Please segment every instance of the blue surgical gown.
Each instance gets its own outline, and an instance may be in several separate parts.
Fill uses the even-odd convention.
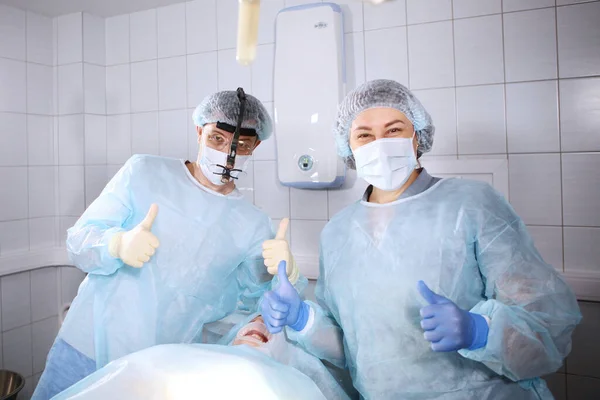
[[[356,389],[367,399],[551,399],[552,395],[539,377],[556,371],[571,348],[571,334],[581,317],[575,297],[561,276],[541,258],[522,221],[503,197],[487,184],[461,179],[443,179],[419,194],[383,205],[361,201],[349,206],[334,217],[321,234],[320,276],[316,289],[318,304],[311,304],[313,314],[306,328],[299,333],[287,328],[288,335],[311,353],[338,365],[349,367]],[[444,353],[432,352],[420,326],[420,308],[426,304],[416,289],[418,280],[423,280],[436,292],[452,300],[460,307],[490,317],[489,334],[486,347],[475,350]]]
[[[57,336],[97,363],[98,368],[122,356],[159,344],[200,342],[204,324],[218,320],[238,309],[255,310],[260,296],[271,287],[271,278],[263,264],[261,243],[274,237],[269,217],[235,193],[224,196],[206,189],[193,178],[183,161],[155,156],[134,156],[127,162],[68,232],[67,247],[72,263],[88,273]],[[116,232],[132,229],[143,219],[152,203],[158,204],[159,212],[151,231],[159,238],[160,246],[149,262],[139,269],[124,265],[122,261],[109,255],[107,245]]]

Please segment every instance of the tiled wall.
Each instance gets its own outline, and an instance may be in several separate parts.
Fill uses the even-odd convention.
[[[19,399],[28,399],[32,392],[44,368],[47,354],[56,336],[59,326],[59,312],[64,304],[68,303],[75,297],[78,287],[85,275],[74,267],[47,267],[42,269],[6,276],[0,278],[0,297],[1,301],[0,314],[0,369],[7,369],[18,372],[26,378],[26,385],[20,395]]]
[[[52,19],[35,14],[0,5],[0,194],[0,256],[52,246],[55,244],[56,232],[55,218],[57,214],[55,195],[56,158],[54,153],[53,98],[53,26]]]
[[[545,258],[558,269],[568,271],[585,270],[600,273],[600,96],[600,1],[563,0],[395,0],[377,7],[351,0],[343,0],[349,89],[369,79],[388,77],[409,85],[432,113],[437,127],[433,156],[466,158],[509,157],[510,200],[527,224]],[[193,159],[198,151],[190,113],[203,97],[213,91],[242,86],[272,109],[273,20],[282,7],[314,1],[262,0],[258,58],[249,69],[235,63],[237,0],[199,0],[101,20],[81,13],[50,19],[8,8],[0,9],[0,118],[11,120],[0,125],[0,189],[11,196],[0,197],[0,254],[58,239],[132,153],[149,153]],[[292,216],[290,238],[295,255],[316,256],[318,233],[332,215],[361,195],[364,185],[351,170],[342,190],[306,191],[284,188],[276,183],[275,146],[272,139],[258,147],[247,175],[240,185],[248,199],[277,219]],[[580,398],[576,390],[600,390],[599,375],[592,361],[600,356],[598,346],[585,349],[579,343],[595,344],[599,305],[582,302],[586,320],[576,336],[575,352],[567,364],[568,378],[557,374],[552,382],[558,392],[567,387],[571,398]]]

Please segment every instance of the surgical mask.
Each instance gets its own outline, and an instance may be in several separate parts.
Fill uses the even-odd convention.
[[[215,185],[222,185],[225,183],[221,182],[223,169],[221,166],[225,166],[227,161],[228,154],[222,152],[214,149],[206,145],[205,139],[203,139],[201,143],[202,149],[202,155],[201,155],[198,163],[204,176],[212,183]],[[237,155],[235,159],[235,168],[244,171],[246,169],[251,156],[248,155],[244,156]],[[238,178],[241,172],[232,172],[232,176]]]
[[[354,152],[358,177],[362,178],[375,187],[385,191],[390,191],[397,190],[405,184],[414,170],[418,165],[415,154],[413,144],[413,138],[387,138],[377,140],[356,149]]]

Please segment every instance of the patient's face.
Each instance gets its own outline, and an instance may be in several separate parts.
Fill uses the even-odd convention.
[[[240,345],[245,344],[254,347],[260,347],[267,343],[270,339],[271,335],[267,329],[261,316],[258,316],[248,324],[241,328],[232,343],[232,345]]]

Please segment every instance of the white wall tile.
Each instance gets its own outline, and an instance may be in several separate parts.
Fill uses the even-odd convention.
[[[242,87],[250,92],[251,84],[251,68],[248,66],[243,66],[237,63],[235,56],[236,52],[235,50],[224,50],[218,52],[218,80],[219,90],[236,90],[237,87]]]
[[[58,65],[63,65],[72,63],[83,62],[83,30],[82,13],[73,13],[67,15],[59,16],[57,20],[58,32],[58,42],[57,46],[58,52]]]
[[[196,0],[185,3],[186,9],[186,26],[187,34],[186,38],[187,50],[187,54],[192,54],[217,50],[217,21],[216,0]],[[263,7],[267,7],[269,3],[263,3],[261,6],[261,12]],[[260,21],[262,26],[263,20]]]
[[[349,33],[345,34],[345,51],[346,73],[346,88],[349,92],[365,82],[366,78],[365,63],[365,53],[364,36],[362,32],[356,32],[354,33]]]
[[[261,3],[259,21],[258,44],[274,43],[275,39],[275,23],[278,12],[285,6],[283,0],[273,0]],[[341,4],[346,2],[346,0],[342,0],[337,3]],[[362,13],[360,20],[362,25]]]
[[[218,77],[217,52],[210,52],[191,55],[187,56],[187,89],[188,107],[195,107],[208,95],[218,91]]]
[[[434,155],[457,155],[457,129],[455,88],[447,88],[445,89],[438,89],[418,91],[414,91],[414,93],[432,117],[435,127],[435,133],[433,147],[429,154]]]
[[[597,340],[597,334],[600,330],[600,306],[598,303],[586,302],[580,302],[579,304],[583,319],[573,334],[573,349],[569,356],[568,360],[567,373],[575,375],[581,375],[600,378],[600,366],[597,361],[597,355],[600,354],[600,344]],[[585,396],[574,397],[582,400]]]
[[[27,165],[27,131],[26,126],[27,120],[26,115],[22,114],[8,113],[0,113],[0,166],[12,166]]]
[[[408,27],[408,37],[409,67],[410,85],[411,89],[422,89],[446,87],[454,86],[454,58],[453,35],[453,26],[451,21],[411,26]]]
[[[194,109],[189,109],[187,110],[188,138],[188,160],[195,161],[197,158],[199,150],[198,140],[196,127],[192,117]]]
[[[106,61],[105,22],[104,18],[84,13],[83,16],[83,58],[84,62],[90,63],[101,66],[106,66]]]
[[[39,63],[50,66],[53,65],[53,48],[55,47],[53,41],[53,29],[52,18],[44,16],[31,12],[27,12],[27,61]]]
[[[561,146],[563,151],[600,151],[600,137],[598,129],[600,125],[600,91],[600,78],[588,78],[590,79],[560,80],[560,100]]]
[[[152,154],[159,155],[158,115],[158,112],[151,112],[149,113],[140,113],[131,115],[132,147],[132,154]]]
[[[179,158],[186,158],[188,150],[188,126],[187,121],[188,115],[186,110],[173,110],[171,111],[161,111],[159,114],[159,147],[160,155],[168,157]]]
[[[106,166],[102,165],[98,166],[85,166],[85,200],[86,208],[98,197],[108,182],[106,170]]]
[[[84,64],[84,108],[86,113],[95,114],[106,114],[106,67],[89,64]]]
[[[159,58],[178,56],[186,54],[186,29],[185,25],[186,15],[185,4],[182,3],[158,8],[158,54]]]
[[[12,329],[26,325],[31,324],[31,309],[30,286],[30,272],[24,272],[16,274],[4,276],[0,279],[1,283],[2,313],[2,330],[6,332]],[[4,349],[4,355],[6,358],[6,346]],[[5,358],[5,367],[7,366]],[[6,342],[6,335],[4,339]]]
[[[181,109],[186,107],[187,99],[186,66],[186,56],[158,60],[158,79],[159,109],[164,110]]]
[[[59,212],[61,216],[79,217],[83,213],[85,204],[84,193],[84,166],[61,166],[59,169]]]
[[[506,152],[506,137],[504,103],[504,85],[491,85],[489,86],[482,86],[457,88],[457,111],[458,145],[459,154],[497,154]]]
[[[552,225],[556,226],[562,224],[561,179],[561,162],[559,154],[531,154],[527,155],[509,155],[509,182],[510,202],[519,216],[523,219],[526,224],[535,225]]]
[[[319,253],[319,241],[321,232],[328,221],[317,221],[297,220],[293,220],[291,224],[291,245],[293,254],[297,256],[303,256],[318,257]]]
[[[600,227],[600,175],[598,172],[600,169],[600,153],[585,153],[583,154],[562,154],[563,199],[563,210],[564,224],[568,226],[591,226]]]
[[[238,0],[217,0],[217,42],[219,50],[228,49],[232,49],[236,47],[237,39],[237,29],[233,29],[230,27],[237,27],[238,9]]]
[[[116,116],[107,116],[107,162],[110,164],[124,164],[131,156],[131,136],[130,115],[120,115]]]
[[[565,272],[583,272],[587,271],[597,273],[600,271],[600,246],[597,245],[600,243],[600,228],[569,227],[565,227],[564,232]]]
[[[503,0],[503,11],[506,12],[520,11],[525,10],[542,8],[549,7],[553,7],[555,4],[555,0]]]
[[[60,267],[61,279],[61,300],[62,304],[70,302],[74,299],[77,293],[79,287],[86,275],[80,270],[74,267]]]
[[[106,118],[105,116],[91,115],[85,115],[84,121],[85,127],[85,133],[84,137],[85,147],[85,165],[96,164],[105,164],[107,161],[107,133]]]
[[[419,24],[437,21],[452,20],[452,0],[407,0],[407,24]]]
[[[557,77],[557,58],[555,10],[553,8],[538,10],[504,14],[505,65],[507,81],[523,81],[547,79],[553,79]]]
[[[559,271],[563,271],[563,234],[562,227],[546,226],[528,226],[527,228],[534,241],[535,246],[542,256],[545,262],[551,265]]]
[[[66,217],[62,216],[57,218],[59,227],[57,240],[59,246],[64,247],[66,246],[66,242],[67,230],[73,226],[74,226],[78,219],[78,217]],[[83,182],[81,185],[83,186]]]
[[[502,9],[501,0],[453,0],[454,14],[454,18],[459,18],[472,17],[493,14],[501,13]]]
[[[156,111],[158,108],[158,65],[156,60],[136,63],[131,63],[131,111],[135,113],[139,112]]]
[[[34,114],[51,115],[53,112],[53,71],[52,67],[48,66],[30,63],[27,63],[27,112]]]
[[[0,86],[2,89],[0,92],[0,112],[13,112],[26,113],[26,63],[24,62],[0,58]]]
[[[45,366],[48,353],[57,335],[59,324],[58,317],[54,317],[33,323],[31,327],[32,337],[33,365],[33,373],[39,373],[43,371]]]
[[[107,177],[109,181],[113,178],[123,165],[121,164],[119,165],[107,165]]]
[[[84,106],[83,102],[84,98],[83,67],[83,63],[77,63],[75,64],[64,65],[58,67],[58,107],[59,115],[64,115],[80,113],[84,112]]]
[[[29,249],[29,243],[28,220],[18,220],[12,221],[0,222],[0,256],[27,252]]]
[[[320,220],[326,220],[328,217],[328,202],[327,191],[323,190],[306,190],[290,188],[291,204],[291,218],[295,219]]]
[[[131,62],[151,60],[157,58],[157,42],[158,38],[157,27],[157,13],[155,8],[149,10],[137,12],[130,15],[130,36]]]
[[[10,193],[12,196],[0,196],[0,221],[5,220],[26,219],[28,215],[27,204],[28,195],[27,192],[28,188],[27,177],[27,167],[0,167],[0,183],[3,193]]]
[[[274,45],[270,44],[257,46],[257,57],[251,68],[252,72],[252,94],[262,102],[269,102],[273,101],[273,85],[274,63]]]
[[[466,85],[500,83],[504,81],[504,69],[502,27],[502,18],[499,14],[491,16],[481,17],[459,20],[455,20],[454,25],[456,82],[458,86]]]
[[[339,0],[335,2],[341,7],[344,19],[344,33],[359,32],[363,31],[364,24],[363,23],[363,3],[352,0]],[[269,25],[272,27],[274,25]],[[262,19],[262,13],[261,16]]]
[[[408,63],[407,36],[405,27],[397,28],[365,32],[366,75],[367,81],[375,79],[390,79],[395,80],[405,85],[408,85]],[[383,5],[396,3],[395,2],[381,4]]]
[[[285,218],[290,216],[290,193],[289,188],[282,186],[278,181],[276,175],[276,165],[275,161],[255,161],[254,165],[255,183],[255,205],[260,209],[267,213],[272,218]]]
[[[131,109],[130,104],[131,100],[130,65],[120,65],[106,68],[107,75],[106,80],[107,89],[106,93],[107,109],[107,114],[120,114],[129,113]]]
[[[31,305],[32,321],[40,321],[47,318],[58,315],[58,292],[57,267],[47,267],[31,271]]]
[[[26,12],[16,8],[0,5],[0,36],[2,39],[0,42],[0,57],[16,59],[24,61],[26,58]]]
[[[406,0],[394,0],[396,1],[387,2],[377,5],[370,4],[365,2],[364,7],[364,30],[372,30],[402,26],[406,25]]]
[[[57,168],[52,166],[44,166],[40,167],[29,167],[28,172],[29,218],[44,217],[54,216],[56,208],[54,194],[56,189],[55,182]]]
[[[53,123],[53,117],[47,116],[28,115],[27,118],[28,152],[28,165],[50,165],[54,164],[54,146]]]
[[[58,132],[59,136],[59,165],[83,165],[84,161],[84,116],[81,114],[77,115],[71,115],[59,117],[59,128]]]
[[[274,132],[273,135],[267,140],[260,143],[253,153],[253,159],[259,161],[276,160],[276,135]],[[273,103],[263,103],[268,112],[272,119],[273,111]]]
[[[57,222],[55,217],[46,217],[44,218],[31,218],[28,220],[29,224],[29,241],[31,250],[46,249],[56,246],[56,239],[55,234],[57,226]]]
[[[600,1],[591,3],[557,8],[558,36],[559,74],[561,78],[585,76],[600,75],[600,23]]]
[[[106,65],[113,65],[126,63],[130,61],[130,27],[129,14],[126,14],[108,18],[105,20],[106,42]]]
[[[510,153],[556,152],[560,150],[560,142],[558,124],[558,86],[557,81],[543,81],[512,84],[506,84],[506,101],[508,148]]]
[[[31,325],[26,326],[3,333],[3,350],[4,368],[14,371],[25,377],[31,376],[33,371],[32,364],[32,348]]]

